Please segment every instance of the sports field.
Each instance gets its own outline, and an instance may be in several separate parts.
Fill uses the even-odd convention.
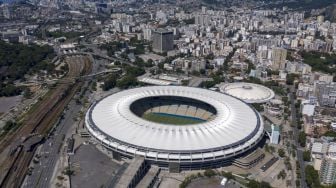
[[[149,121],[156,122],[156,123],[171,124],[178,125],[195,124],[205,122],[205,120],[197,118],[185,116],[171,114],[161,113],[148,113],[143,115],[143,118]]]

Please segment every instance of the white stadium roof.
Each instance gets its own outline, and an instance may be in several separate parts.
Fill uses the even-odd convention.
[[[275,94],[274,94],[273,90],[270,89],[264,86],[257,84],[242,82],[237,82],[235,83],[229,83],[225,84],[220,87],[220,91],[222,92],[238,98],[245,101],[247,103],[263,103],[268,101],[274,98]]]
[[[238,99],[218,92],[197,88],[178,86],[150,86],[121,91],[105,98],[93,105],[89,110],[86,116],[86,125],[90,133],[96,138],[115,150],[122,151],[127,154],[136,154],[146,156],[162,156],[162,158],[192,159],[219,156],[224,157],[241,153],[259,142],[264,132],[263,122],[260,115],[253,109],[245,103]],[[196,124],[184,125],[174,125],[157,123],[145,120],[133,113],[130,109],[130,105],[139,99],[157,96],[177,96],[195,99],[209,104],[217,110],[217,114],[215,118],[209,121]],[[189,153],[187,156],[180,153]]]

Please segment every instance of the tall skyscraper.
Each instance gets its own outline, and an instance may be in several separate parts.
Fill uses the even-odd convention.
[[[159,30],[155,30],[152,35],[153,35],[153,51],[161,53],[173,50],[174,49],[173,34],[173,33],[174,32],[163,29],[157,29]]]

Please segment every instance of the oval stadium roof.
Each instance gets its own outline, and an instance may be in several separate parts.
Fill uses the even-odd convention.
[[[118,151],[122,150],[126,153],[131,153],[149,156],[151,155],[155,156],[164,153],[174,153],[179,155],[171,155],[168,157],[181,157],[180,153],[189,153],[191,158],[193,153],[207,153],[211,156],[218,155],[224,157],[228,154],[237,154],[254,145],[261,139],[264,131],[263,122],[258,112],[242,101],[231,96],[218,92],[197,88],[178,86],[149,86],[126,90],[113,94],[99,101],[95,104],[91,106],[86,115],[86,125],[90,133],[97,139],[103,142]],[[130,105],[138,99],[156,96],[176,96],[190,98],[205,102],[214,107],[217,111],[216,117],[212,120],[196,124],[184,125],[174,125],[151,122],[139,117],[130,111]]]
[[[268,101],[274,98],[275,94],[274,94],[273,90],[270,89],[264,86],[257,84],[242,82],[237,82],[235,83],[229,83],[225,84],[220,87],[220,91],[227,94],[238,98],[245,101],[247,103],[263,103]]]

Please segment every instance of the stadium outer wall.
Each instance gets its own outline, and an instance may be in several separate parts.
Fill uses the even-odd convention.
[[[103,147],[111,153],[113,158],[119,160],[122,158],[133,158],[137,155],[144,157],[147,163],[152,164],[171,171],[190,170],[196,170],[220,167],[230,165],[237,158],[243,156],[248,153],[254,150],[262,139],[264,135],[264,131],[258,135],[253,135],[257,137],[257,138],[254,142],[239,150],[226,155],[216,156],[214,155],[210,157],[204,157],[203,154],[207,154],[207,156],[210,154],[219,151],[216,148],[211,151],[211,149],[206,151],[190,151],[189,153],[183,152],[170,151],[162,150],[162,151],[155,149],[137,147],[138,153],[132,153],[128,152],[120,148],[135,147],[134,145],[130,145],[128,144],[110,137],[110,136],[105,134],[97,127],[92,123],[91,114],[87,112],[85,119],[85,124],[92,137]],[[166,158],[158,157],[151,157],[146,154],[149,152],[165,153],[167,157]],[[256,114],[258,118],[258,126],[262,126],[263,130],[263,124],[261,116],[255,109],[253,109]],[[183,155],[184,160],[180,158],[178,159],[172,159],[168,157],[171,155]],[[193,158],[192,155],[196,153],[203,155],[199,158]],[[119,143],[117,147],[111,144],[110,145],[111,141]],[[97,104],[97,102],[90,107],[89,112]],[[234,149],[235,147],[231,148],[225,148],[225,150]],[[170,170],[173,168],[177,168],[179,170]],[[186,159],[184,158],[189,155]]]

